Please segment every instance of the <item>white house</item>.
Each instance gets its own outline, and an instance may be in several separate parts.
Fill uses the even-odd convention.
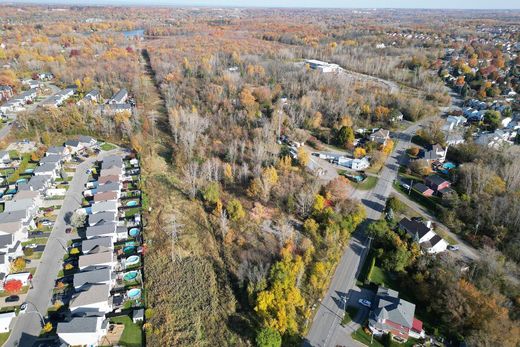
[[[102,202],[95,203],[91,206],[91,210],[92,214],[94,214],[102,212],[117,212],[118,210],[118,202],[116,201],[104,201]]]
[[[108,284],[112,288],[115,284],[115,276],[111,268],[107,267],[97,267],[95,268],[90,268],[85,271],[81,271],[74,274],[73,283],[74,289],[78,290],[81,288],[85,288],[93,284]]]
[[[399,228],[406,232],[412,237],[414,241],[418,243],[427,253],[432,254],[443,252],[447,249],[448,243],[442,238],[434,232],[431,226],[431,220],[424,223],[414,220],[410,220],[407,218],[403,218],[399,223]]]
[[[0,313],[0,332],[3,333],[10,331],[12,319],[16,317],[16,313],[14,311],[12,312]]]
[[[93,284],[84,290],[74,294],[70,302],[69,307],[72,314],[91,313],[106,313],[112,311],[112,303],[110,295],[110,287],[106,284]]]
[[[121,89],[115,94],[113,96],[108,102],[110,104],[124,104],[128,98],[128,93],[126,89]]]
[[[90,239],[98,237],[111,237],[114,239],[114,243],[117,239],[116,234],[117,224],[113,222],[108,222],[110,223],[105,223],[93,226],[90,226],[86,228],[86,239]]]
[[[107,252],[92,253],[83,255],[79,257],[78,264],[78,269],[83,270],[92,266],[105,266],[109,267],[114,268],[116,264],[116,260],[113,251],[105,251]]]
[[[69,345],[74,346],[97,346],[102,337],[106,335],[108,323],[103,317],[77,317],[68,322],[62,322],[58,323],[56,332],[60,339]]]

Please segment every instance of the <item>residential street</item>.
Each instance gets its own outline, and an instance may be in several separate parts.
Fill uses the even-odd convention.
[[[40,315],[45,316],[49,307],[56,278],[58,271],[61,269],[63,257],[66,251],[67,242],[70,238],[70,234],[65,233],[66,226],[65,217],[80,207],[84,185],[87,181],[88,177],[86,170],[91,167],[95,160],[99,160],[108,155],[113,154],[116,150],[108,152],[103,152],[99,155],[88,160],[78,165],[76,172],[72,180],[62,207],[57,218],[41,259],[40,264],[33,278],[33,288],[29,290],[26,301],[28,305],[25,313],[18,316],[15,320],[14,326],[8,340],[4,346],[8,347],[15,346],[32,346],[36,340],[40,333],[42,326]]]
[[[357,275],[360,270],[367,252],[368,241],[363,232],[363,226],[353,234],[348,247],[342,257],[333,276],[327,293],[319,305],[310,329],[303,346],[357,346],[361,344],[351,338],[350,334],[358,328],[367,314],[367,310],[360,310],[357,317],[345,328],[340,325],[343,316],[344,300],[348,303],[357,306],[358,298],[367,298],[355,284]],[[394,150],[388,157],[386,162],[380,173],[376,186],[371,191],[356,191],[366,209],[367,217],[367,223],[379,219],[386,205],[386,201],[392,190],[392,185],[397,176],[399,165],[407,159],[405,150],[410,146],[411,138],[421,126],[431,119],[427,118],[411,125],[402,132],[394,134],[393,138],[396,143]]]

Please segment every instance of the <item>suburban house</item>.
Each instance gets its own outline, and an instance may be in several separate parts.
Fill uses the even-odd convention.
[[[94,214],[104,212],[118,212],[118,201],[103,201],[101,202],[95,203],[91,206],[91,210],[92,214]]]
[[[78,140],[82,148],[89,148],[96,145],[97,144],[97,140],[94,138],[90,136],[80,135],[82,136],[79,136]]]
[[[48,148],[46,152],[46,156],[53,155],[58,155],[62,156],[64,160],[66,160],[70,159],[70,153],[69,149],[64,146],[52,146]]]
[[[429,162],[438,161],[442,163],[445,161],[448,148],[448,146],[445,148],[437,144],[429,146],[426,150],[421,150],[419,154],[419,158],[422,159],[426,160]]]
[[[94,89],[85,94],[83,98],[76,103],[79,105],[83,105],[93,103],[97,103],[100,99],[100,94],[98,90],[96,89]]]
[[[69,305],[70,310],[73,315],[84,314],[91,314],[95,313],[102,314],[112,311],[112,301],[110,295],[110,288],[108,284],[93,284],[86,289],[74,294]]]
[[[359,159],[355,159],[342,156],[336,156],[332,161],[339,165],[347,167],[357,171],[360,171],[365,170],[370,167],[370,163],[367,157],[364,157]]]
[[[442,190],[451,186],[450,182],[445,180],[441,177],[438,175],[430,175],[425,178],[425,184],[429,187],[433,189],[434,191],[438,191]]]
[[[88,254],[93,253],[97,251],[113,250],[113,245],[112,238],[110,237],[99,237],[95,238],[89,239],[82,241],[82,250],[83,254]]]
[[[382,146],[385,146],[387,142],[390,138],[390,131],[385,129],[379,129],[371,134],[370,137],[370,141],[374,142]]]
[[[327,73],[334,72],[340,70],[340,68],[337,64],[333,64],[317,60],[311,59],[307,59],[309,60],[305,60],[305,62],[310,68],[311,69],[319,71],[323,73]]]
[[[115,278],[110,267],[100,267],[98,268],[90,269],[86,271],[81,271],[74,274],[73,285],[76,290],[80,289],[86,285],[95,284],[108,284],[112,288],[115,283]]]
[[[99,342],[103,336],[105,336],[107,332],[108,320],[106,320],[102,317],[74,317],[71,321],[58,323],[56,332],[60,339],[64,341],[67,344],[73,346],[85,345],[90,346],[98,346]]]
[[[67,140],[64,144],[64,146],[68,148],[71,154],[74,154],[83,148],[80,146],[80,142],[77,140]]]
[[[113,191],[109,192],[105,192],[99,193],[94,195],[94,201],[95,203],[105,201],[117,201],[119,198],[119,191]]]
[[[413,188],[422,195],[426,197],[430,197],[433,195],[434,191],[430,188],[422,183],[418,182],[413,185]]]
[[[45,163],[35,168],[33,172],[34,175],[39,176],[43,175],[47,176],[51,176],[52,179],[56,179],[56,178],[60,177],[60,171],[61,165],[58,163]]]
[[[0,273],[4,274],[8,274],[10,271],[10,262],[17,257],[23,255],[23,250],[20,241],[16,236],[16,232],[3,231],[6,229],[2,228],[3,229],[0,233]]]
[[[426,224],[422,222],[414,220],[410,220],[407,218],[403,218],[399,223],[398,227],[402,230],[411,236],[414,241],[418,243],[426,252],[430,254],[434,254],[442,252],[447,249],[448,243],[442,238],[435,233],[432,228],[431,221],[427,221]]]
[[[94,266],[107,266],[113,268],[115,268],[116,262],[113,251],[105,251],[107,252],[92,253],[80,256],[78,262],[78,266],[80,270],[84,270],[89,267]]]
[[[403,341],[407,341],[410,336],[416,338],[426,337],[422,326],[422,322],[418,320],[414,317],[415,313],[415,305],[398,297],[398,292],[384,287],[379,287],[376,296],[375,303],[369,315],[369,322],[368,326],[374,335],[379,336],[390,333],[396,340]]]
[[[93,226],[90,226],[86,228],[86,238],[89,239],[97,237],[112,237],[115,243],[115,241],[117,241],[115,234],[116,234],[117,224],[113,222],[109,222],[111,223],[106,223]]]
[[[108,104],[124,104],[128,98],[128,93],[126,89],[122,89],[112,96],[112,97],[108,102]]]
[[[44,157],[40,159],[39,164],[40,165],[48,163],[55,164],[61,164],[63,159],[64,158],[60,155],[56,154],[49,154],[51,155],[44,156]]]
[[[100,185],[95,189],[94,194],[100,193],[113,191],[116,192],[121,190],[121,183],[119,182],[112,182],[114,183],[109,183],[101,185]]]
[[[4,333],[10,331],[12,319],[16,317],[16,313],[14,311],[10,312],[0,313],[0,333]]]
[[[92,214],[88,216],[88,222],[89,226],[92,226],[100,224],[112,222],[116,221],[116,216],[117,216],[116,212],[99,212],[101,213]]]
[[[99,177],[97,182],[100,186],[101,185],[109,183],[118,183],[120,179],[120,176],[116,175],[108,175],[100,177]]]

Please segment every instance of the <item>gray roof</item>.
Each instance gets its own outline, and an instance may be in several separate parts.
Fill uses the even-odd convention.
[[[25,198],[27,199],[23,199],[8,201],[5,204],[5,212],[18,211],[25,211],[35,206],[35,202],[33,198]]]
[[[101,283],[109,281],[112,279],[112,272],[110,268],[106,267],[101,268],[93,269],[89,271],[82,271],[74,274],[74,279],[73,281],[74,287],[80,287],[86,284],[90,284]]]
[[[96,332],[97,330],[98,319],[102,319],[97,317],[74,317],[71,321],[67,322],[62,322],[58,323],[57,328],[57,334],[64,333],[85,333]]]
[[[62,155],[56,154],[50,154],[50,155],[43,157],[39,162],[40,166],[41,164],[50,163],[56,163],[61,162],[62,158],[63,159]]]
[[[108,301],[110,294],[110,288],[108,284],[94,284],[89,287],[85,290],[75,294],[72,298],[69,305],[71,309],[85,306],[97,303],[104,302]]]
[[[88,218],[89,224],[94,225],[98,225],[96,224],[103,223],[112,222],[116,220],[116,213],[114,212],[102,212],[91,215],[89,215]]]
[[[87,97],[97,97],[99,95],[99,91],[96,89],[94,89],[90,91],[84,96]]]
[[[91,206],[91,210],[92,214],[100,213],[108,211],[117,211],[118,209],[118,205],[117,201],[104,201],[95,203]]]
[[[52,179],[52,175],[40,175],[36,176],[32,176],[28,183],[31,188],[35,191],[43,189],[46,184]]]
[[[79,145],[79,141],[77,140],[68,140],[65,142],[65,146],[76,147]]]
[[[14,239],[12,238],[14,238],[13,234],[7,233],[5,234],[0,234],[0,247],[2,248],[7,246],[13,243]]]
[[[26,211],[22,210],[17,210],[19,211],[4,212],[0,213],[0,224],[3,223],[18,222],[26,218]]]
[[[83,143],[88,143],[93,142],[91,141],[97,142],[93,137],[89,136],[88,136],[83,135],[79,136],[78,140]]]
[[[123,159],[121,156],[113,155],[111,156],[105,157],[102,162],[101,169],[107,169],[115,166],[121,168],[123,165]]]
[[[112,239],[109,237],[99,237],[81,241],[82,242],[82,250],[83,254],[93,252],[97,249],[112,248],[113,246]]]
[[[55,154],[63,154],[65,147],[63,146],[52,146],[48,148],[46,152],[46,155]]]
[[[78,260],[78,266],[81,268],[109,263],[114,261],[114,254],[111,250],[109,251],[102,252],[96,253],[92,253],[85,255],[80,256]]]
[[[379,287],[376,298],[377,304],[376,308],[373,310],[373,314],[379,322],[387,320],[405,327],[411,328],[413,324],[415,309],[415,305],[398,297],[398,292],[384,287]]]
[[[86,229],[86,237],[89,238],[96,237],[102,235],[106,235],[111,233],[115,233],[116,229],[116,223],[111,222],[113,223],[106,223],[94,226],[88,227]]]
[[[127,90],[123,88],[124,89],[119,90],[117,93],[112,96],[111,101],[120,102],[122,102],[124,98],[125,98],[129,95],[128,94]]]
[[[118,182],[111,182],[113,183],[108,183],[101,185],[100,185],[95,189],[96,191],[96,193],[108,192],[113,191],[119,191],[120,189],[120,183]]]
[[[423,223],[418,221],[410,220],[407,218],[403,218],[399,223],[399,227],[400,227],[418,239],[420,239],[430,231],[430,228]]]
[[[55,170],[56,170],[57,166],[56,163],[45,163],[35,168],[34,173],[42,173],[51,172]]]

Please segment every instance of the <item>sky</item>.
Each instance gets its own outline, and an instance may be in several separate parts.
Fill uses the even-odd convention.
[[[459,9],[520,9],[520,0],[498,0],[494,1],[486,0],[361,0],[258,0],[254,1],[248,0],[6,0],[0,0],[0,4],[5,3],[29,3],[52,4],[91,5],[144,5],[148,6],[157,5],[182,6],[203,6],[216,7],[220,6],[243,7],[303,7],[326,8],[408,8]]]

